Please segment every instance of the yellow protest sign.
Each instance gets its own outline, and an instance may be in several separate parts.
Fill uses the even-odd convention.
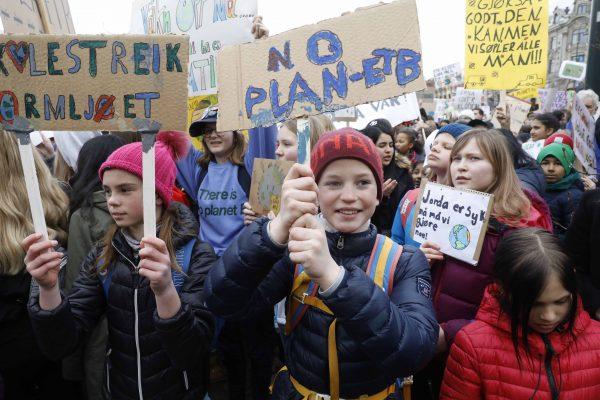
[[[466,0],[466,9],[465,88],[476,89],[507,90],[536,88],[545,86],[546,82],[548,38],[548,0]]]

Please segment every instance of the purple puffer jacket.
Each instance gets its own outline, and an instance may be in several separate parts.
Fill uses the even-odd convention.
[[[478,265],[474,266],[446,255],[443,260],[432,264],[432,279],[434,294],[433,300],[437,319],[444,331],[448,349],[453,342],[455,335],[464,326],[474,320],[483,296],[485,289],[493,280],[493,270],[496,250],[502,237],[512,230],[522,227],[538,227],[552,232],[552,221],[548,207],[542,198],[536,193],[527,189],[523,189],[531,202],[532,211],[529,219],[514,227],[503,224],[492,217],[490,221],[484,239]]]

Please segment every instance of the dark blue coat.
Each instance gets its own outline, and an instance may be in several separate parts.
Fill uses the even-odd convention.
[[[555,190],[547,189],[543,196],[550,209],[552,217],[554,234],[563,239],[571,223],[572,218],[584,192],[583,186],[581,181],[576,181],[569,189],[563,190]]]
[[[392,384],[395,378],[411,375],[428,363],[434,354],[438,335],[438,327],[430,298],[431,281],[429,267],[424,254],[419,250],[409,246],[405,247],[395,272],[392,294],[388,296],[368,278],[364,272],[376,238],[376,229],[372,224],[367,231],[356,234],[327,233],[330,252],[335,262],[347,269],[339,287],[323,301],[337,317],[337,343],[340,379],[340,397],[355,398],[361,395],[377,393]],[[247,317],[272,306],[290,294],[295,267],[288,256],[286,247],[278,247],[268,238],[266,219],[261,219],[247,227],[225,252],[212,269],[205,283],[206,305],[217,315],[231,319]],[[334,317],[314,308],[309,308],[300,323],[284,342],[287,365],[293,377],[305,386],[319,393],[329,393],[327,342],[328,328]]]

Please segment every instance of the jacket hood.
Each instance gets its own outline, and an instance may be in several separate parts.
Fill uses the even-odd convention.
[[[104,191],[100,190],[93,193],[92,198],[92,202],[94,207],[98,208],[108,213],[109,213],[106,198]]]
[[[502,218],[498,218],[498,221],[515,228],[541,228],[549,232],[553,232],[551,213],[549,208],[544,199],[535,192],[526,188],[522,189],[530,201],[530,211],[528,216],[519,220],[517,224],[513,222],[509,222]]]
[[[487,287],[477,314],[475,318],[511,335],[511,322],[508,314],[502,311],[498,298],[500,294],[500,288],[497,284],[492,284]],[[559,354],[569,347],[575,341],[577,336],[581,335],[587,328],[590,324],[590,317],[583,309],[580,297],[578,300],[574,330],[573,328],[574,337],[565,329],[560,332],[555,330],[547,336],[551,343],[555,353]],[[545,346],[541,335],[534,332],[530,331],[528,338],[532,354],[545,354]],[[519,329],[519,344],[522,337]]]

